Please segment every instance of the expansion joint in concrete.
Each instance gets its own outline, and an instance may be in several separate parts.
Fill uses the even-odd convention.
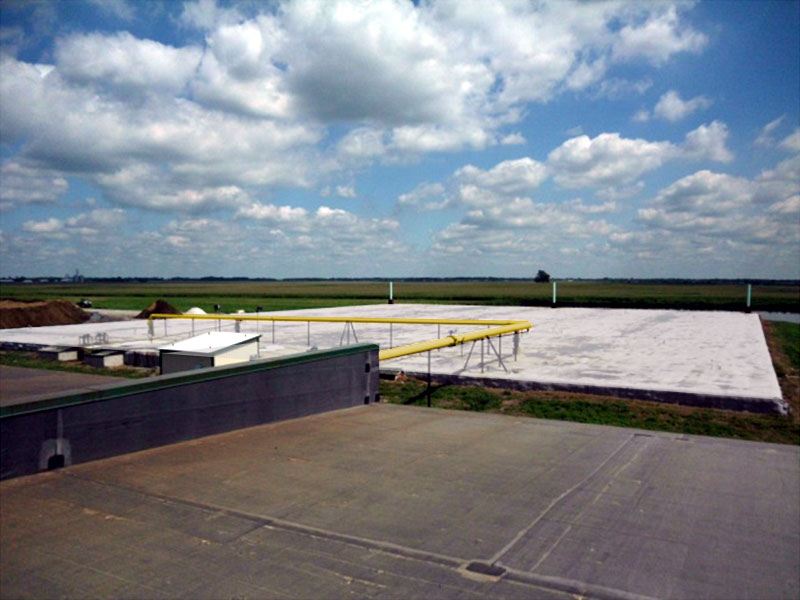
[[[252,522],[256,528],[266,526],[338,542],[430,563],[456,568],[464,564],[464,559],[418,549],[398,544],[336,532],[266,515],[261,515],[233,509],[207,502],[200,502],[152,492],[143,492],[137,488],[96,480],[65,471],[65,475],[111,488],[115,488],[161,501],[233,517]],[[241,534],[246,536],[251,530]]]
[[[580,598],[588,597],[594,600],[657,600],[653,597],[629,592],[617,589],[566,578],[537,574],[508,567],[499,562],[495,564],[505,570],[503,578],[514,582],[527,584],[551,590],[565,592]]]
[[[219,505],[150,492],[112,482],[100,481],[74,472],[62,471],[58,475],[133,494],[168,504],[201,510],[251,522],[253,527],[243,531],[235,539],[239,539],[265,526],[319,539],[327,540],[421,562],[452,568],[462,576],[479,581],[498,581],[506,578],[517,583],[543,589],[587,596],[601,600],[653,600],[648,597],[576,581],[530,573],[509,567],[497,561],[469,560],[414,548],[390,542],[341,533],[275,517],[227,508]]]
[[[503,556],[507,554],[543,519],[566,499],[578,490],[582,488],[608,465],[613,465],[616,458],[625,451],[628,446],[638,439],[637,435],[632,435],[627,438],[590,472],[584,478],[555,498],[545,507],[543,511],[532,520],[527,526],[523,528],[502,548],[491,558],[489,562],[494,564],[501,560]],[[550,550],[549,548],[536,565],[540,564]]]

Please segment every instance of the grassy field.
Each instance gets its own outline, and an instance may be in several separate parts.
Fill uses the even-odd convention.
[[[788,362],[793,369],[800,370],[800,326],[796,324],[783,322],[773,322],[771,325],[778,340],[787,357]]]
[[[88,297],[96,308],[141,310],[160,297],[182,311],[198,305],[209,313],[215,304],[221,305],[223,313],[241,309],[254,312],[259,305],[266,311],[367,304],[386,301],[388,297],[388,282],[352,281],[266,282],[246,281],[242,282],[188,282],[45,284],[3,284],[0,288],[0,297],[33,300],[63,298],[73,301]],[[666,284],[607,282],[566,282],[558,282],[558,304],[562,306],[699,309],[704,310],[744,310],[746,301],[746,286],[726,284]],[[550,305],[553,286],[525,281],[451,281],[407,282],[399,281],[394,283],[394,297],[397,302],[484,304],[513,306]],[[752,310],[800,312],[800,285],[754,285],[752,296]]]

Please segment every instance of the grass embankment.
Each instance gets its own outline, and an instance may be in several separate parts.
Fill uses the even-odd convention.
[[[800,324],[793,323],[764,321],[764,330],[771,357],[783,396],[789,403],[795,425],[800,423]]]
[[[252,312],[260,305],[265,311],[342,306],[386,302],[388,295],[388,283],[381,281],[286,281],[198,282],[183,282],[48,284],[4,284],[0,290],[0,296],[21,299],[44,299],[65,298],[72,301],[89,298],[97,308],[141,310],[160,297],[182,311],[196,305],[209,312],[219,303],[225,313],[241,309]],[[741,310],[745,309],[746,285],[696,283],[635,283],[592,281],[558,282],[558,305],[565,306],[704,309],[709,310]],[[451,303],[519,306],[548,306],[552,298],[551,284],[539,284],[528,281],[397,281],[393,286],[397,303]],[[752,310],[800,312],[800,285],[753,285]]]
[[[789,323],[767,323],[765,329],[782,390],[792,409],[790,416],[752,414],[748,413],[690,407],[678,405],[554,391],[526,392],[477,387],[432,385],[431,406],[438,408],[477,411],[519,416],[524,416],[672,432],[791,444],[800,444],[800,386],[797,381],[800,368],[800,325]],[[426,382],[410,379],[405,381],[382,380],[380,388],[381,398],[385,401],[408,405],[427,406]]]
[[[127,378],[143,378],[152,376],[157,373],[157,369],[124,366],[109,368],[99,368],[76,361],[57,361],[41,359],[34,352],[0,351],[0,365],[17,367],[71,372],[96,375]]]

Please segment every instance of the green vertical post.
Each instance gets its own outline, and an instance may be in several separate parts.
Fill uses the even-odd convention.
[[[554,307],[556,306],[557,298],[557,282],[553,280],[552,285],[552,302],[551,306]]]
[[[747,290],[746,311],[747,313],[751,312],[752,286],[752,284],[748,284],[747,286]]]

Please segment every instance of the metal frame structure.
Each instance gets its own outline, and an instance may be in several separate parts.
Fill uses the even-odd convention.
[[[487,320],[463,319],[394,318],[344,317],[278,316],[212,315],[178,315],[157,313],[148,316],[148,329],[152,337],[154,330],[153,319],[225,320],[236,321],[268,321],[277,322],[305,322],[309,323],[316,322],[346,324],[341,338],[347,335],[348,341],[350,332],[355,336],[354,323],[383,323],[391,326],[395,324],[416,325],[473,325],[486,328],[460,334],[452,333],[446,336],[434,339],[380,350],[379,360],[387,360],[404,356],[472,342],[482,340],[509,334],[515,334],[514,355],[516,357],[519,344],[519,333],[531,329],[533,324],[526,320]]]

